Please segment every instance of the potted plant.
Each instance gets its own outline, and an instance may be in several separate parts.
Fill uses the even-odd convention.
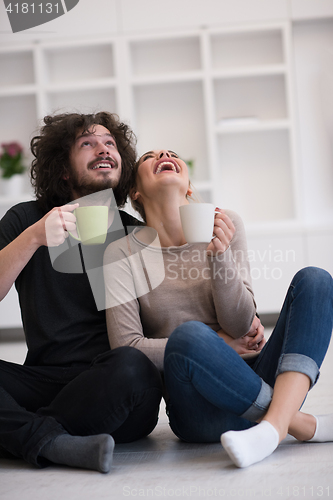
[[[1,143],[2,151],[0,157],[0,165],[2,181],[1,181],[3,188],[2,190],[4,195],[10,196],[19,194],[23,178],[22,175],[26,169],[23,162],[23,147],[17,142]]]

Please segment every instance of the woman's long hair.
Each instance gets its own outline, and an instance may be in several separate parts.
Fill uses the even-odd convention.
[[[72,194],[70,184],[66,179],[70,175],[71,169],[69,157],[71,149],[79,132],[86,133],[95,125],[101,125],[108,129],[115,140],[122,160],[121,176],[118,185],[113,191],[118,206],[122,207],[126,202],[129,191],[131,176],[136,157],[136,138],[129,126],[121,122],[116,114],[105,112],[101,112],[94,114],[67,113],[44,117],[45,125],[41,128],[40,135],[34,137],[31,141],[31,150],[35,158],[32,162],[30,174],[31,182],[35,192],[36,198],[43,210],[47,212],[56,206],[61,206],[71,201]]]

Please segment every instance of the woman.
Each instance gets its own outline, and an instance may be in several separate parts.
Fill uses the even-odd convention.
[[[258,318],[251,286],[244,229],[240,219],[234,212],[218,210],[214,224],[214,236],[209,244],[187,244],[184,238],[178,208],[187,203],[191,192],[186,164],[175,153],[165,150],[155,150],[142,155],[136,166],[135,184],[131,192],[132,201],[147,223],[148,228],[135,230],[131,235],[109,246],[105,255],[105,279],[108,310],[106,314],[111,348],[121,345],[132,345],[143,351],[164,373],[168,396],[167,407],[171,427],[177,436],[185,441],[212,442],[220,439],[229,456],[238,467],[245,467],[261,460],[272,453],[288,433],[300,440],[333,441],[333,416],[315,417],[299,411],[308,391],[315,383],[330,340],[333,318],[333,288],[331,275],[318,268],[307,268],[297,273],[292,282],[277,324],[268,342],[264,347],[263,329]]]

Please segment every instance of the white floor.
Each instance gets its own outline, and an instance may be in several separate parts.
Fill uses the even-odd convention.
[[[316,444],[300,443],[289,436],[268,459],[247,469],[238,469],[233,466],[220,444],[208,445],[193,445],[182,443],[175,437],[169,427],[163,407],[161,410],[161,417],[158,425],[150,437],[128,445],[116,445],[113,469],[107,476],[94,472],[55,466],[42,470],[38,470],[20,460],[8,460],[0,459],[0,500],[92,500],[133,497],[146,498],[235,498],[306,499],[333,497],[333,443]],[[333,412],[333,347],[331,347],[324,362],[320,379],[318,383],[309,395],[303,409],[317,414]],[[22,363],[26,349],[22,343],[0,343],[0,358]]]

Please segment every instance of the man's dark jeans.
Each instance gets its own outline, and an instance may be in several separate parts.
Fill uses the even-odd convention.
[[[97,356],[89,366],[69,367],[23,366],[0,360],[0,447],[13,455],[39,467],[45,466],[49,463],[39,455],[42,448],[48,441],[66,431],[72,435],[83,436],[104,433],[110,434],[116,442],[130,442],[148,435],[157,424],[160,400],[162,396],[162,383],[160,375],[154,364],[139,350],[129,347],[121,347]]]

